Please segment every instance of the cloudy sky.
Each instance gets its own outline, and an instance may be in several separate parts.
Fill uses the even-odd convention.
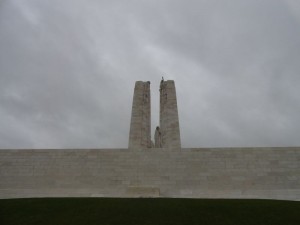
[[[158,90],[161,77],[175,80],[177,93],[182,143],[183,147],[278,146],[300,146],[300,0],[131,0],[125,1],[99,0],[0,0],[0,148],[127,148],[134,83],[136,80],[151,81],[152,96],[152,131],[158,123],[158,113],[159,107]]]

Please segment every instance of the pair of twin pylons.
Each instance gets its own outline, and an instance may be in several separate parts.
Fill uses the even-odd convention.
[[[141,81],[136,81],[135,86],[133,99],[131,121],[129,139],[129,147],[134,149],[139,148],[141,149],[146,148],[181,148],[180,132],[179,125],[177,102],[175,84],[173,80],[165,80],[162,78],[160,85],[160,103],[159,124],[156,128],[154,136],[154,141],[151,140],[151,109],[150,86],[150,81],[145,82]]]

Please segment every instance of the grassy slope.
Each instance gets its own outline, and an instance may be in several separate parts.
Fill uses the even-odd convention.
[[[7,225],[37,224],[50,225],[70,224],[75,225],[103,224],[104,225],[112,224],[149,225],[171,225],[182,224],[195,225],[193,224],[226,225],[230,224],[237,225],[287,225],[300,224],[300,202],[264,200],[247,200],[179,199],[120,199],[98,198],[46,198],[42,199],[14,199],[0,200],[0,224]]]

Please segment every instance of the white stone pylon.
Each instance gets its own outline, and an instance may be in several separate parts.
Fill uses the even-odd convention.
[[[161,140],[161,144],[162,148],[181,148],[180,132],[179,123],[176,92],[175,86],[175,82],[173,80],[169,80],[165,81],[162,79],[160,86],[160,124]]]
[[[141,81],[136,81],[135,86],[133,99],[132,110],[130,130],[129,139],[129,143],[128,148],[151,148],[151,106],[150,85],[150,81],[145,82]]]

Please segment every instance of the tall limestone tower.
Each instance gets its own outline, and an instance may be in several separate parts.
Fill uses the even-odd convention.
[[[161,128],[157,127],[155,133],[155,137],[162,135],[158,140],[158,144],[156,140],[155,146],[165,148],[181,148],[180,131],[179,127],[179,123],[177,103],[175,84],[173,80],[169,80],[165,81],[162,78],[160,86],[160,127]],[[159,134],[156,133],[159,132]]]
[[[154,138],[154,143],[152,143],[151,138],[151,114],[150,91],[150,83],[148,80],[147,82],[137,81],[135,85],[133,100],[131,121],[129,139],[129,143],[128,148],[152,148],[150,147],[159,148],[181,148],[180,134],[178,114],[176,92],[175,88],[175,84],[173,80],[169,80],[165,81],[162,79],[160,86],[160,126],[156,127]]]
[[[150,83],[148,80],[147,82],[137,81],[135,85],[133,100],[131,120],[129,139],[129,148],[151,148],[151,108],[150,87]]]

